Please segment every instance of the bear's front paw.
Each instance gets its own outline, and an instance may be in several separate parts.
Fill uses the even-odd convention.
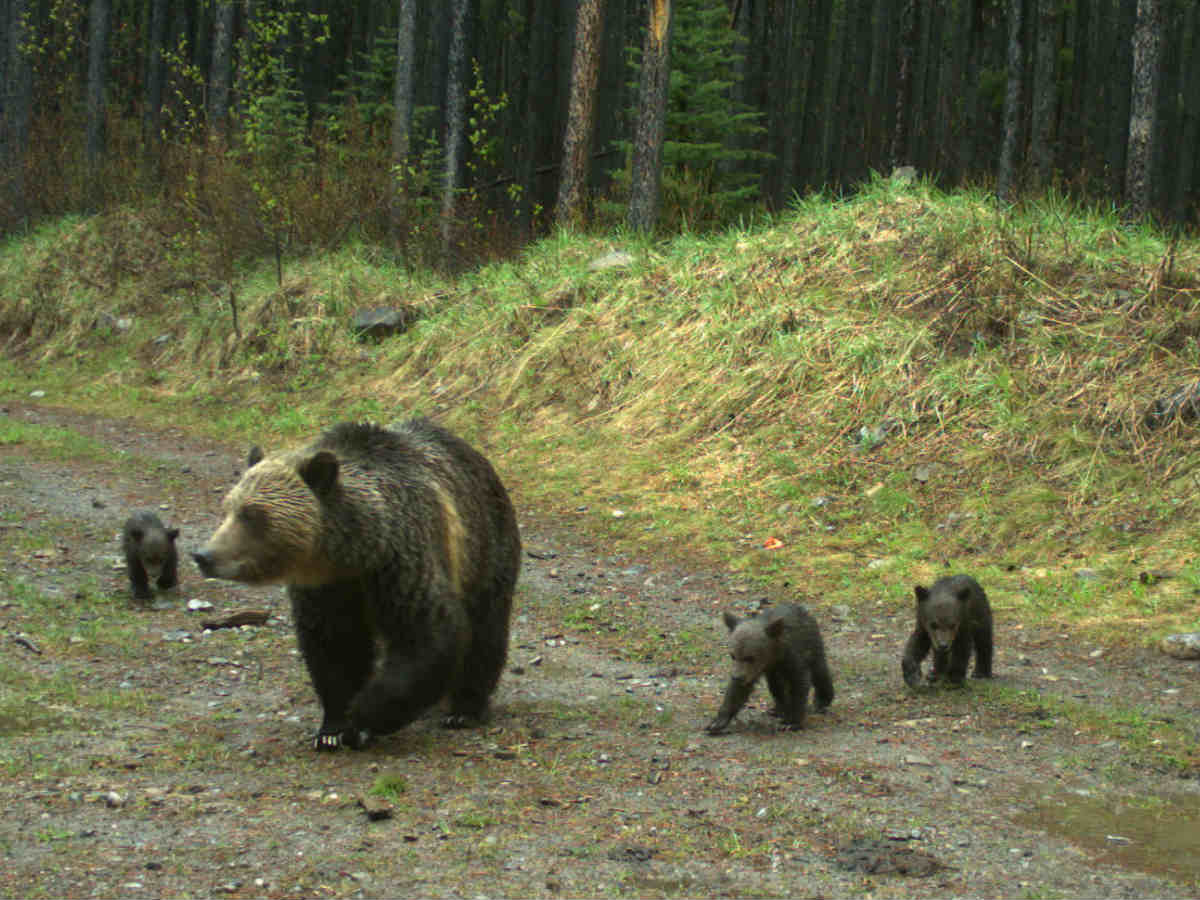
[[[323,730],[314,737],[314,750],[321,752],[332,752],[344,747],[351,749],[362,749],[370,741],[371,735],[370,731],[366,729],[347,728],[329,731]]]
[[[441,721],[442,727],[449,729],[463,729],[476,727],[481,721],[478,717],[471,715],[455,713],[451,713],[443,717]]]
[[[910,688],[916,688],[920,686],[921,680],[921,674],[919,664],[912,660],[905,658],[902,662],[902,671],[904,680]]]
[[[710,722],[704,729],[707,734],[712,735],[717,735],[725,733],[729,725],[731,720],[727,718],[718,717]]]

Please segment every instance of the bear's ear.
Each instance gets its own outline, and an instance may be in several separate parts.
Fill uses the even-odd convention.
[[[970,598],[971,592],[969,588],[965,587],[956,592],[956,599],[960,605],[965,605]]]
[[[785,620],[782,618],[776,618],[765,627],[765,632],[771,640],[778,640],[783,634],[785,626]]]
[[[130,530],[130,536],[133,541],[140,543],[144,536],[144,532],[142,528],[135,527]]]
[[[929,595],[929,590],[923,586],[918,585],[914,587],[915,596],[918,604],[919,605],[927,599]]]
[[[334,453],[323,449],[302,462],[298,467],[298,472],[307,485],[319,496],[329,493],[337,482],[339,467],[338,459]]]
[[[177,528],[171,528],[166,531],[167,538],[171,541],[173,541],[177,539],[181,531]]]
[[[248,454],[246,465],[247,468],[251,468],[264,458],[263,452],[259,446],[255,445],[250,450]]]
[[[731,632],[735,629],[740,622],[740,620],[737,616],[730,612],[726,611],[723,616],[727,630]]]

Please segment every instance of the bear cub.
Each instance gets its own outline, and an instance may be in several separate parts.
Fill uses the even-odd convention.
[[[919,686],[921,678],[921,662],[932,648],[934,660],[927,679],[932,684],[944,678],[957,685],[962,683],[973,651],[975,656],[973,678],[992,678],[993,636],[993,617],[985,592],[975,579],[965,574],[939,578],[930,589],[916,585],[916,625],[906,644],[902,660],[902,671],[905,682],[911,687]]]
[[[130,516],[125,523],[122,533],[122,549],[125,559],[134,599],[140,601],[153,599],[152,582],[161,590],[173,589],[178,583],[178,556],[175,542],[179,534],[179,528],[166,528],[154,512],[140,511]]]
[[[242,477],[224,499],[224,518],[205,546],[192,555],[203,574],[249,584],[286,584],[299,646],[324,715],[313,746],[321,751],[363,747],[373,736],[402,728],[444,697],[449,697],[448,726],[459,727],[482,720],[501,675],[507,654],[512,599],[520,565],[520,540],[514,510],[504,486],[488,461],[463,440],[427,420],[419,419],[390,426],[348,423],[334,425],[307,446],[265,456],[254,447]]]
[[[819,626],[804,606],[790,604],[743,620],[727,611],[723,617],[729,633],[730,655],[733,661],[733,671],[718,714],[705,728],[710,735],[723,733],[748,699],[759,677],[765,674],[770,692],[776,704],[774,713],[780,717],[784,729],[802,729],[806,722],[810,687],[815,688],[815,700],[818,711],[827,708],[835,696]]]

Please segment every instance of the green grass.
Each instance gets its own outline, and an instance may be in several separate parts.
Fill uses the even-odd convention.
[[[906,604],[912,582],[927,581],[948,566],[986,576],[989,593],[1006,614],[1141,641],[1193,623],[1198,540],[1189,514],[1199,499],[1200,432],[1188,424],[1148,432],[1141,418],[1153,400],[1200,376],[1200,241],[1180,239],[1168,272],[1168,236],[1148,227],[1127,228],[1107,210],[1080,209],[1053,195],[1001,213],[983,192],[940,193],[924,183],[906,189],[882,178],[851,199],[807,198],[767,225],[657,243],[614,235],[556,233],[511,259],[456,278],[400,270],[372,248],[354,246],[290,262],[281,290],[268,260],[236,282],[242,337],[233,334],[226,291],[155,295],[147,286],[173,283],[171,254],[146,254],[162,268],[128,275],[101,301],[85,288],[117,240],[137,240],[105,218],[62,222],[0,247],[0,322],[15,335],[0,366],[0,396],[19,402],[37,387],[49,401],[178,424],[242,446],[294,443],[335,419],[434,414],[486,450],[522,506],[571,511],[615,551],[647,548],[734,569],[753,581],[801,585],[806,595],[854,605],[886,595]],[[346,322],[356,308],[386,304],[411,304],[423,314],[407,333],[378,344],[355,342]],[[0,446],[31,443],[49,458],[104,452],[12,418],[0,422]],[[590,261],[616,247],[633,253],[628,269],[591,272]],[[133,329],[113,334],[95,325],[98,310],[134,316]],[[1148,586],[1136,576],[1148,568],[1180,575]],[[572,629],[594,629],[585,608],[565,620]],[[1094,583],[1075,578],[1082,566],[1102,573]]]

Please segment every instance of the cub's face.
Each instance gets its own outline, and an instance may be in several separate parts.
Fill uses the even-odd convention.
[[[935,652],[943,652],[949,649],[956,637],[961,623],[962,611],[960,602],[954,596],[934,596],[926,600],[921,611],[926,629]]]
[[[193,555],[201,571],[206,577],[227,579],[250,584],[271,584],[318,585],[330,580],[330,564],[317,555],[321,517],[320,503],[311,486],[304,480],[295,461],[285,455],[256,459],[252,453],[250,467],[223,501],[223,520],[205,546]]]
[[[174,542],[178,532],[175,528],[167,531],[151,530],[138,540],[138,555],[145,569],[150,580],[157,580],[162,576],[169,561],[175,554]]]
[[[758,679],[775,661],[776,653],[776,641],[769,632],[769,628],[764,626],[761,616],[752,619],[740,620],[728,613],[725,620],[729,633],[729,648],[733,665],[732,678],[747,683],[751,683]]]

